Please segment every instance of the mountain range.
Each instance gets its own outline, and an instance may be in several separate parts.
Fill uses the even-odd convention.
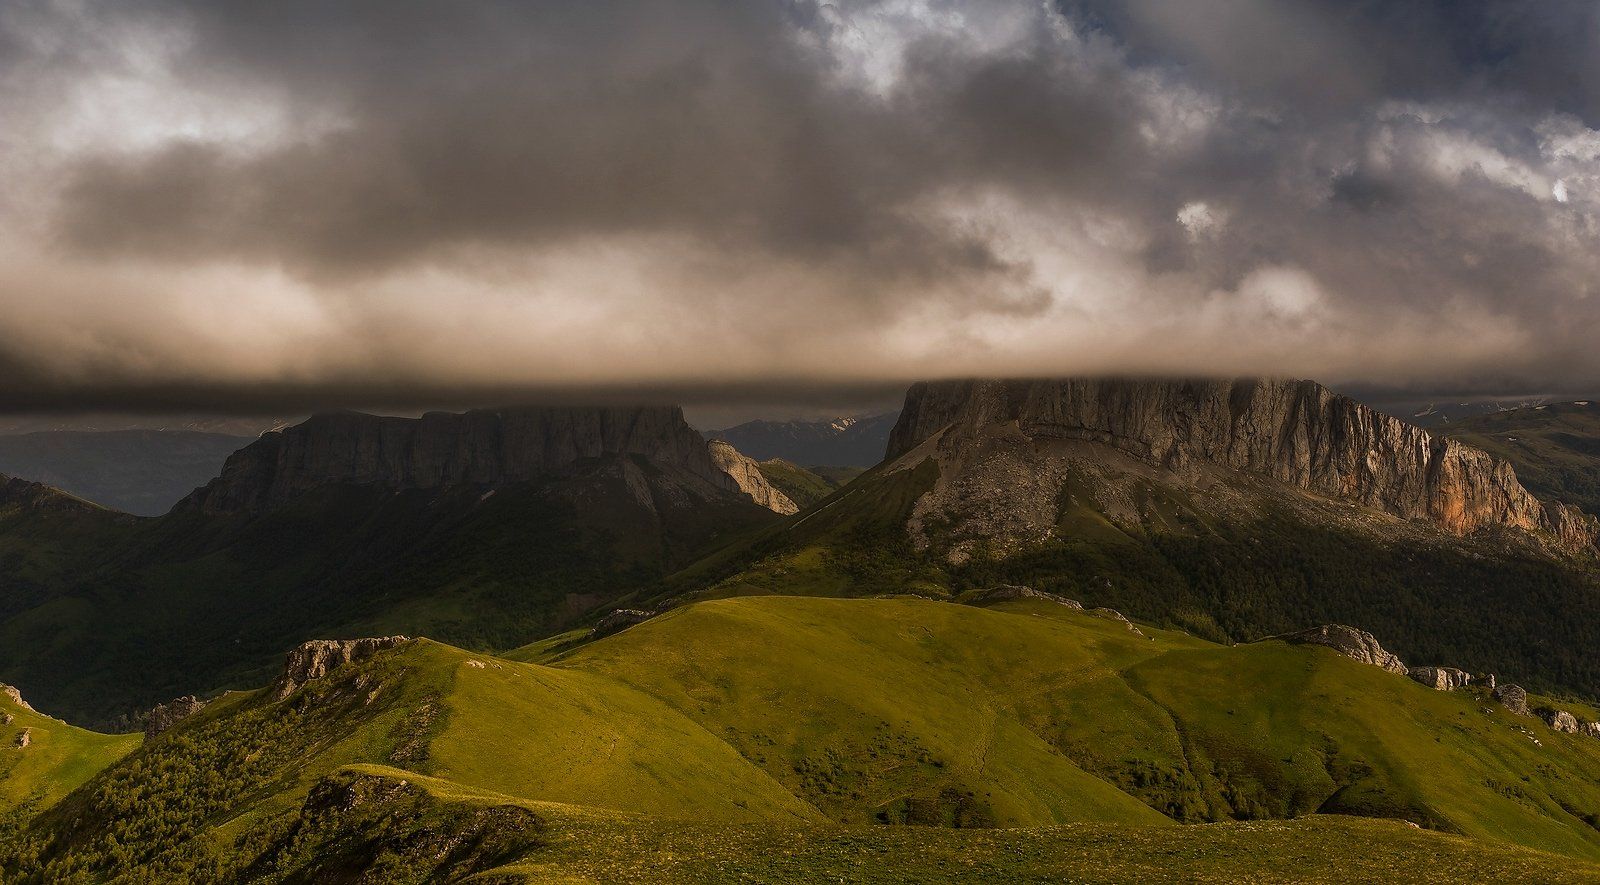
[[[0,680],[12,686],[0,709],[0,878],[24,882],[101,881],[120,869],[132,881],[456,881],[716,881],[739,869],[758,881],[1123,880],[1208,871],[1212,881],[1269,878],[1290,863],[1325,881],[1434,874],[1443,858],[1483,879],[1600,880],[1600,661],[1600,524],[1583,482],[1598,465],[1588,403],[1517,410],[1431,433],[1304,380],[1078,378],[931,382],[911,387],[871,469],[844,476],[695,432],[676,408],[521,408],[397,418],[334,412],[259,437],[159,518],[139,518],[24,479],[0,482]]]
[[[872,467],[882,460],[890,432],[895,425],[897,413],[888,413],[861,417],[845,417],[816,421],[792,420],[784,421],[758,420],[707,433],[709,438],[726,440],[744,454],[759,461],[779,459],[807,467]]]
[[[113,509],[141,516],[159,516],[199,486],[216,477],[227,457],[255,438],[200,432],[138,429],[107,431],[46,431],[0,436],[0,473],[45,484]]]

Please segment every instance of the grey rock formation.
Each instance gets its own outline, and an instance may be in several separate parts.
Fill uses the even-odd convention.
[[[395,647],[410,640],[404,636],[385,637],[348,640],[316,640],[305,642],[288,653],[282,674],[270,689],[272,699],[282,700],[309,682],[321,678],[340,666],[366,659],[381,650]]]
[[[744,494],[735,480],[715,464],[705,440],[685,422],[677,407],[635,408],[531,408],[426,414],[420,418],[383,417],[351,412],[318,415],[301,424],[263,436],[228,459],[221,476],[182,501],[177,508],[212,513],[257,512],[286,502],[307,491],[332,485],[363,485],[398,490],[500,485],[566,476],[597,462],[642,459],[659,471],[669,471],[704,494],[732,498]]]
[[[1579,722],[1571,713],[1559,710],[1540,710],[1540,717],[1554,730],[1566,733],[1577,734],[1580,730]]]
[[[1517,685],[1508,683],[1500,685],[1494,689],[1492,695],[1498,701],[1509,711],[1517,715],[1530,715],[1526,690]]]
[[[1377,666],[1394,673],[1405,675],[1409,672],[1398,657],[1382,648],[1381,644],[1369,633],[1346,625],[1331,624],[1270,638],[1294,644],[1308,644],[1328,647],[1347,657],[1360,662]]]
[[[1033,589],[1029,587],[1016,585],[1000,585],[979,592],[965,601],[970,605],[981,606],[1022,599],[1035,599],[1060,605],[1076,610],[1082,610],[1083,606],[1080,602],[1059,595]]]
[[[0,684],[0,694],[6,697],[13,703],[21,708],[32,712],[36,712],[29,703],[25,701],[18,689],[12,686],[4,684]]]
[[[1591,737],[1600,738],[1600,722],[1581,720],[1578,723],[1578,733]]]
[[[0,726],[7,726],[13,723],[15,717],[11,713],[0,712]]]
[[[1451,691],[1465,687],[1473,682],[1471,675],[1460,669],[1448,667],[1419,666],[1408,668],[1407,675],[1417,682],[1439,691]]]
[[[1472,677],[1472,684],[1480,686],[1488,690],[1492,693],[1497,687],[1497,678],[1495,674],[1490,673],[1479,674]]]
[[[25,727],[17,735],[14,742],[14,748],[21,749],[28,747],[31,743],[31,735],[32,729]]]
[[[653,612],[629,609],[617,609],[602,617],[591,630],[590,637],[596,639],[619,632],[629,627],[647,620],[654,616]]]
[[[1104,445],[1156,467],[1177,469],[1200,462],[1266,476],[1316,494],[1380,510],[1403,518],[1429,520],[1451,534],[1464,535],[1488,528],[1508,528],[1539,533],[1571,549],[1592,547],[1600,536],[1600,522],[1564,505],[1541,503],[1518,482],[1510,464],[1452,440],[1440,438],[1305,380],[1185,380],[1065,379],[921,383],[911,387],[887,452],[894,459],[939,435],[941,448],[973,443],[996,426],[1010,426],[1030,440],[1074,440]]]
[[[737,451],[732,444],[720,439],[710,439],[707,443],[712,462],[717,468],[730,477],[740,491],[746,494],[757,504],[782,515],[790,515],[798,512],[798,506],[785,494],[772,486],[761,472],[756,462]]]
[[[168,730],[182,720],[197,713],[205,707],[206,703],[193,696],[184,696],[152,708],[145,716],[144,733],[148,739]]]

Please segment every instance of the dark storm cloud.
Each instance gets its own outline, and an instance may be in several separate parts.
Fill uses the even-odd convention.
[[[0,355],[16,367],[0,385],[0,408],[157,405],[291,409],[347,403],[447,404],[587,387],[717,396],[748,387],[870,387],[927,374],[1114,371],[1272,372],[1395,385],[1449,383],[1545,390],[1598,382],[1595,238],[1600,229],[1600,14],[1592,2],[1251,0],[1065,0],[1057,6],[995,0],[512,2],[198,2],[138,0],[73,7],[22,0],[0,10],[0,192],[13,198],[0,223],[22,247],[0,254]]]

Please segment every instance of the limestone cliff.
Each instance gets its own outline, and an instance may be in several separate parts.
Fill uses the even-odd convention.
[[[717,468],[729,476],[741,491],[748,495],[757,504],[782,515],[795,514],[799,508],[787,495],[772,486],[761,472],[756,462],[737,451],[732,444],[720,439],[710,439],[707,444],[713,462]]]
[[[1457,536],[1500,527],[1539,533],[1569,548],[1592,547],[1598,534],[1595,520],[1563,504],[1540,502],[1519,483],[1510,464],[1450,439],[1439,438],[1308,381],[1104,379],[961,381],[916,384],[908,393],[904,410],[890,440],[888,455],[893,460],[927,444],[934,447],[929,456],[956,460],[992,439],[1009,435],[1037,447],[1059,442],[1099,446],[1160,470],[1180,473],[1210,466],[1269,478],[1323,497],[1356,504],[1406,519],[1427,520]],[[1026,474],[1031,468],[1022,460],[1015,472]]]
[[[410,640],[405,635],[349,640],[312,640],[299,645],[287,655],[282,673],[270,690],[270,695],[275,701],[286,698],[308,682],[321,678],[340,666],[367,659],[379,651],[396,647]]]
[[[491,487],[571,475],[599,464],[610,464],[634,486],[642,486],[638,470],[670,475],[676,484],[701,498],[730,498],[749,494],[739,481],[718,465],[704,439],[686,423],[677,407],[633,408],[526,408],[426,414],[419,418],[383,417],[351,412],[318,415],[301,424],[263,436],[228,459],[220,477],[179,503],[178,509],[215,513],[256,512],[280,505],[309,490],[334,485],[359,485],[401,490],[470,486]]]

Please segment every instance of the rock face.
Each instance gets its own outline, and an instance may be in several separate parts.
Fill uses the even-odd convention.
[[[368,658],[380,650],[392,648],[410,640],[404,636],[385,637],[350,640],[314,640],[303,643],[288,654],[283,672],[271,688],[271,697],[275,700],[282,700],[310,681],[321,678],[337,667]]]
[[[1270,638],[1294,644],[1308,644],[1328,647],[1347,657],[1360,662],[1380,667],[1391,672],[1404,675],[1409,672],[1398,657],[1384,649],[1371,634],[1350,626],[1333,624]]]
[[[146,714],[144,730],[147,739],[154,737],[169,729],[182,720],[197,713],[205,707],[205,703],[193,696],[184,696],[154,707]]]
[[[1460,669],[1448,667],[1419,666],[1409,668],[1407,675],[1417,682],[1439,691],[1453,691],[1467,686],[1472,683],[1471,675]]]
[[[569,475],[597,462],[641,459],[659,471],[669,471],[708,496],[736,497],[746,494],[737,481],[716,464],[705,440],[685,422],[678,407],[633,408],[528,408],[428,414],[415,419],[346,412],[319,415],[283,431],[268,433],[229,458],[220,477],[179,503],[178,509],[215,513],[258,512],[284,503],[307,491],[332,485],[375,486],[393,490],[434,489],[463,485],[489,487]]]
[[[737,451],[732,444],[720,439],[709,439],[707,445],[713,464],[733,480],[738,489],[749,496],[757,504],[782,515],[790,515],[798,512],[798,506],[785,494],[772,486],[761,472],[756,462]]]
[[[1365,506],[1407,519],[1428,520],[1450,533],[1464,535],[1485,529],[1506,528],[1536,532],[1569,548],[1592,547],[1600,533],[1600,524],[1573,508],[1540,502],[1517,481],[1510,464],[1452,440],[1439,438],[1308,381],[1270,380],[1065,379],[920,383],[911,388],[888,448],[888,458],[897,458],[938,436],[941,449],[962,447],[1006,427],[1034,441],[1079,441],[1109,447],[1147,465],[1176,470],[1203,463],[1268,477],[1322,496]]]
[[[1508,683],[1497,686],[1492,694],[1507,710],[1517,715],[1530,715],[1526,691],[1518,685]]]
[[[1076,610],[1083,610],[1083,606],[1080,602],[1055,594],[1036,590],[1030,587],[1014,585],[1000,585],[980,592],[967,600],[968,604],[981,606],[1022,599],[1036,599],[1064,606]]]
[[[619,632],[626,628],[645,621],[654,616],[653,612],[629,609],[617,609],[602,617],[591,630],[591,638],[599,638]]]
[[[4,696],[17,706],[31,712],[36,712],[29,703],[25,701],[18,689],[10,685],[0,684],[0,695]]]

